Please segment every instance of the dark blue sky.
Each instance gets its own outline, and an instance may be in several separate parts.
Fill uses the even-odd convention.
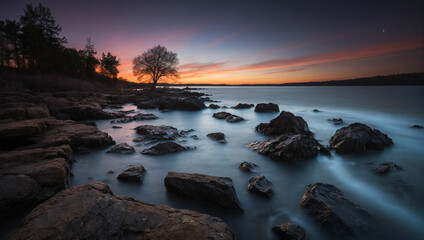
[[[424,71],[424,9],[422,1],[237,1],[47,1],[15,1],[0,1],[0,18],[18,19],[23,12],[25,3],[41,3],[51,9],[56,20],[63,28],[62,35],[68,37],[68,47],[83,48],[86,38],[90,36],[99,54],[109,51],[118,56],[122,63],[120,76],[130,79],[134,79],[131,73],[131,59],[156,44],[160,44],[177,53],[180,59],[181,82],[242,83],[272,83],[337,79],[407,72]]]

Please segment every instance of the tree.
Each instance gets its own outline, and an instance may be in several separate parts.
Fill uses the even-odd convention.
[[[113,56],[109,51],[106,56],[103,52],[102,55],[102,57],[100,61],[101,67],[101,74],[102,74],[108,77],[116,79],[119,72],[120,71],[116,68],[120,65],[119,60],[116,59],[116,56]]]
[[[94,55],[98,53],[95,50],[94,45],[91,41],[91,38],[87,38],[87,42],[84,50],[81,50],[81,53],[83,60],[85,68],[86,75],[89,76],[93,76],[97,67],[100,63],[98,59]]]
[[[141,55],[134,58],[133,61],[133,72],[134,76],[138,76],[139,81],[146,81],[152,83],[151,89],[154,90],[158,81],[162,79],[171,79],[178,76],[177,66],[179,62],[177,54],[167,50],[164,46],[158,45],[150,49],[149,49]]]

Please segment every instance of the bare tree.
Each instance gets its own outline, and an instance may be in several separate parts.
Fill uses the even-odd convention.
[[[133,59],[133,72],[134,76],[138,76],[138,80],[145,81],[152,83],[152,90],[154,90],[158,81],[162,79],[170,79],[178,77],[178,73],[177,66],[179,62],[177,54],[167,50],[164,46],[158,45],[150,49],[149,49],[141,55]]]

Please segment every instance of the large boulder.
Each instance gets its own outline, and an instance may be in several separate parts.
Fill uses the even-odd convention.
[[[308,126],[306,122],[302,117],[296,116],[290,112],[282,111],[279,116],[273,119],[268,123],[262,123],[256,126],[255,130],[267,136],[279,135],[288,133],[297,134],[301,134],[310,133]]]
[[[17,121],[22,120],[38,118],[45,118],[50,117],[50,115],[49,111],[46,107],[37,105],[33,103],[8,103],[6,104],[2,104],[0,107],[0,119],[12,119]]]
[[[143,183],[142,182],[143,180],[143,176],[146,171],[144,167],[145,166],[134,166],[127,169],[123,172],[120,174],[119,174],[117,178],[122,181]]]
[[[254,107],[254,104],[240,103],[235,106],[234,106],[230,108],[237,109],[248,109]]]
[[[192,173],[169,172],[164,181],[168,191],[187,196],[200,201],[218,205],[226,209],[230,210],[243,211],[233,186],[231,178],[222,177],[218,177],[200,174]]]
[[[271,187],[271,182],[262,175],[254,177],[253,177],[249,180],[248,189],[249,191],[257,193],[265,196],[269,198],[273,195],[273,191]]]
[[[134,153],[135,151],[135,149],[131,146],[130,146],[126,143],[119,143],[121,144],[116,144],[115,146],[106,152],[109,153]]]
[[[305,229],[302,227],[294,223],[289,222],[281,225],[275,226],[272,227],[272,230],[277,233],[281,240],[304,240],[305,238]]]
[[[331,138],[329,142],[330,148],[334,149],[338,153],[348,153],[363,152],[369,150],[382,150],[386,147],[393,145],[393,141],[385,134],[375,129],[374,130],[364,124],[358,123],[353,123],[346,127],[340,128],[336,132]]]
[[[196,111],[201,110],[206,108],[206,107],[203,101],[196,97],[187,97],[189,98],[184,98],[179,100],[177,104],[176,109],[180,110],[191,111]]]
[[[160,155],[185,151],[193,149],[193,147],[188,147],[180,145],[174,142],[162,142],[164,143],[159,143],[155,145],[150,148],[142,150],[141,152],[142,154],[151,155]]]
[[[126,196],[115,196],[107,185],[100,183],[92,183],[85,185],[72,187],[62,191],[38,206],[24,219],[20,228],[6,236],[7,240],[34,239],[160,239],[235,239],[228,225],[218,218],[188,210],[181,210],[162,205],[157,205],[145,203]]]
[[[217,132],[215,133],[211,133],[207,134],[207,138],[208,137],[220,143],[226,143],[225,134],[221,132]]]
[[[358,233],[365,233],[371,228],[374,218],[367,212],[345,197],[342,191],[333,185],[322,183],[313,183],[308,185],[306,193],[303,196],[302,200],[299,205],[312,217],[318,221],[323,227],[333,233],[343,236],[354,236]]]
[[[147,125],[142,125],[135,128],[137,134],[141,135],[141,136],[137,138],[136,137],[137,141],[152,140],[173,140],[179,137],[181,137],[180,136],[177,129],[171,126],[167,126],[163,125],[159,126]]]
[[[284,134],[277,137],[269,139],[263,142],[253,142],[248,145],[249,148],[256,151],[260,154],[267,155],[273,159],[287,162],[294,161],[301,159],[308,158],[316,156],[319,151],[322,147],[315,138],[309,135],[301,134]]]
[[[257,104],[254,111],[257,112],[280,112],[278,104],[270,103],[260,103],[258,104]]]

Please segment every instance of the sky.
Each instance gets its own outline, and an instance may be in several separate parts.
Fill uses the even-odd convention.
[[[56,21],[62,28],[61,36],[65,36],[69,42],[65,46],[80,49],[84,48],[87,38],[90,37],[100,58],[102,52],[110,52],[118,57],[121,63],[118,76],[135,82],[138,78],[132,75],[132,59],[156,45],[162,45],[178,55],[180,62],[179,66],[180,77],[173,82],[178,83],[247,84],[269,84],[347,79],[352,78],[424,71],[424,1],[401,1],[324,1],[241,0],[211,1],[203,0],[191,1],[177,0],[131,1],[82,1],[78,0],[68,1],[53,0],[47,1],[14,1],[0,1],[0,19],[18,19],[27,3],[37,4],[40,2],[45,6],[50,8]]]

